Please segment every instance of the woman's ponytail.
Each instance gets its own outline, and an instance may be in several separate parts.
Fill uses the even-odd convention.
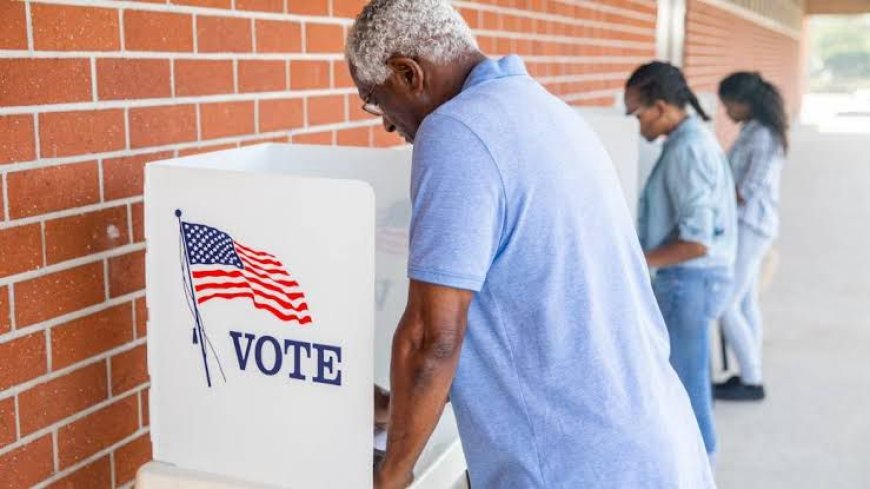
[[[632,74],[626,84],[626,89],[633,89],[637,91],[645,104],[652,104],[659,99],[683,109],[687,104],[691,106],[705,122],[711,119],[703,108],[695,95],[689,87],[681,70],[670,63],[656,61],[641,66]]]
[[[688,87],[686,88],[687,92],[688,102],[699,116],[705,121],[709,121],[712,119],[710,117],[703,108],[695,94]]]

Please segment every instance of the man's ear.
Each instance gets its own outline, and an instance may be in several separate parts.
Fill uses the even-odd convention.
[[[392,72],[391,77],[396,88],[400,88],[410,92],[418,92],[423,90],[425,74],[420,64],[415,60],[411,58],[402,56],[393,56],[386,62]]]

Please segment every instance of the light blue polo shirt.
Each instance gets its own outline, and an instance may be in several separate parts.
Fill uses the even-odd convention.
[[[451,395],[474,488],[713,488],[706,452],[687,395],[668,361],[668,336],[652,292],[643,256],[614,168],[599,139],[577,113],[530,78],[518,56],[481,62],[470,74],[460,94],[427,117],[417,133],[413,156],[410,279],[476,291],[468,316],[468,329]]]

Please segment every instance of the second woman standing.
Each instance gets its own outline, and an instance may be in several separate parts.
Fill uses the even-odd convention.
[[[666,135],[663,151],[645,185],[639,207],[639,237],[650,268],[657,270],[652,286],[669,333],[671,351],[670,360],[687,391],[708,453],[712,459],[717,449],[712,409],[709,336],[711,323],[723,312],[729,299],[737,236],[733,180],[724,154],[716,139],[697,116],[690,115],[686,109],[690,104],[702,119],[709,120],[679,69],[667,63],[652,62],[637,69],[626,83],[625,102],[628,114],[638,117],[642,136],[651,141]]]

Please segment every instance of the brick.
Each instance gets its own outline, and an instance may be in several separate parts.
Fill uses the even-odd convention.
[[[25,4],[22,2],[0,1],[0,49],[27,49],[28,45],[26,25],[26,21]]]
[[[286,90],[287,73],[286,72],[286,63],[281,60],[242,60],[238,62],[238,81],[240,93],[271,91],[281,91]]]
[[[344,61],[334,61],[333,66],[334,88],[355,88],[355,84],[351,76],[347,63]]]
[[[170,62],[166,60],[138,59],[97,59],[97,70],[98,96],[101,100],[136,99],[171,97]]]
[[[128,230],[127,209],[126,205],[47,221],[45,225],[46,260],[49,265],[127,245],[130,241]]]
[[[0,343],[0,358],[4,359],[0,364],[0,391],[33,379],[47,373],[45,333],[39,332],[23,337]]]
[[[0,278],[37,269],[42,265],[42,240],[40,224],[32,224],[0,229]]]
[[[187,52],[193,51],[193,20],[191,15],[172,13],[126,10],[123,15],[125,43],[126,50],[133,51]]]
[[[124,120],[124,111],[120,109],[46,113],[39,115],[40,139],[40,154],[42,158],[68,156],[80,154],[105,152],[120,150],[126,148],[126,140]]]
[[[304,123],[304,106],[303,99],[281,99],[263,100],[259,101],[259,107],[258,111],[260,132],[270,132],[282,130],[288,130],[303,127]]]
[[[16,431],[16,416],[14,398],[15,397],[11,396],[4,399],[0,400],[0,448],[8,445],[17,440]]]
[[[477,29],[480,25],[480,10],[464,9],[459,9],[460,13],[471,29]]]
[[[361,12],[363,8],[370,0],[342,0],[333,2],[333,10],[332,15],[336,17],[353,18],[355,19]]]
[[[145,252],[142,250],[109,259],[109,283],[110,297],[116,297],[125,295],[145,288]]]
[[[333,145],[333,131],[324,131],[322,132],[293,135],[292,138],[292,144],[315,145]]]
[[[133,480],[139,468],[152,459],[152,453],[150,435],[146,434],[122,446],[115,451],[114,461],[116,486],[121,485]]]
[[[97,203],[99,199],[99,180],[97,162],[84,162],[10,173],[7,176],[9,207],[8,212],[12,218],[21,218]]]
[[[141,203],[135,203],[131,205],[131,210],[133,225],[133,237],[134,243],[144,242],[144,204],[140,202]]]
[[[19,328],[79,310],[100,303],[105,299],[104,278],[102,262],[96,262],[53,273],[15,284],[14,289],[16,324]],[[57,357],[58,352],[53,350],[53,356]],[[60,368],[54,363],[55,368]]]
[[[362,109],[363,102],[359,95],[353,94],[347,95],[348,101],[348,121],[371,120],[376,117]]]
[[[144,427],[150,425],[150,403],[149,405],[150,389],[146,388],[141,391],[140,397],[141,401],[142,423]]]
[[[346,120],[345,113],[345,96],[341,95],[314,97],[307,99],[307,106],[308,122],[309,126],[323,125],[343,122]]]
[[[301,24],[297,22],[266,20],[258,19],[255,22],[256,40],[256,50],[260,53],[298,53],[302,51],[302,33]]]
[[[124,303],[54,327],[51,331],[52,368],[57,370],[125,344],[133,340],[132,309],[131,303]]]
[[[36,159],[34,130],[34,123],[33,116],[29,115],[15,115],[11,116],[0,116],[0,164],[22,161],[28,161]]]
[[[146,300],[143,296],[134,300],[134,304],[136,321],[135,322],[135,334],[136,338],[141,338],[147,336],[147,323],[148,313]]]
[[[284,0],[236,0],[236,9],[239,10],[261,11],[268,12],[284,12]]]
[[[204,104],[200,105],[200,113],[201,131],[203,139],[209,139],[254,133],[254,102],[235,102]]]
[[[12,489],[30,487],[50,476],[54,471],[52,438],[49,434],[0,456],[0,466],[3,470],[2,477],[3,487]]]
[[[7,333],[11,330],[11,313],[9,297],[9,286],[2,286],[0,289],[0,335]]]
[[[389,133],[379,127],[375,127],[373,131],[373,147],[392,147],[407,144],[396,132]]]
[[[226,144],[212,145],[193,148],[184,149],[179,151],[179,157],[182,157],[207,153],[211,152],[220,151],[237,148],[237,143],[228,143]]]
[[[111,462],[109,456],[107,455],[76,470],[69,475],[48,486],[47,489],[76,489],[87,488],[102,489],[111,487]]]
[[[307,15],[316,15],[325,16],[329,14],[329,0],[288,0],[287,8],[289,13]]]
[[[369,126],[349,129],[337,131],[336,137],[338,146],[357,146],[366,147],[370,146],[370,139],[371,131]]]
[[[235,92],[233,62],[229,60],[194,60],[176,60],[174,70],[176,96],[194,96],[218,94],[227,94]]]
[[[160,146],[197,140],[196,115],[196,107],[192,105],[167,105],[163,106],[130,109],[130,144],[132,148],[137,148],[153,146]]]
[[[114,9],[56,5],[35,3],[31,7],[34,48],[38,50],[63,51],[116,51],[120,49],[120,35],[118,10]]]
[[[0,94],[0,106],[5,107],[92,101],[90,61],[85,59],[0,59]]]
[[[117,354],[111,358],[111,391],[113,396],[118,396],[119,394],[147,383],[149,379],[147,367],[146,349],[145,345],[140,345],[130,350]]]
[[[323,89],[330,87],[330,65],[329,61],[318,61],[300,60],[300,61],[290,61],[290,72],[291,90]]]
[[[306,39],[306,51],[310,53],[340,53],[344,51],[345,38],[344,33],[343,26],[339,25],[325,24],[315,24],[309,23],[305,25]]]
[[[95,405],[108,398],[107,375],[106,362],[99,361],[52,380],[37,385],[19,394],[20,422],[21,434],[25,435],[46,427],[72,415]]]
[[[252,52],[252,25],[250,19],[225,17],[198,16],[196,22],[198,46],[198,51],[204,53],[225,52]]]
[[[231,0],[170,0],[170,3],[178,5],[183,5],[203,7],[214,8],[227,8],[227,9],[231,7]]]
[[[60,466],[65,468],[98,452],[116,443],[133,434],[138,428],[138,395],[132,395],[118,401],[104,408],[59,429],[57,438]]]
[[[171,158],[174,154],[170,151],[152,153],[127,157],[106,159],[102,161],[103,177],[103,193],[106,201],[143,195],[144,169],[147,163]]]

